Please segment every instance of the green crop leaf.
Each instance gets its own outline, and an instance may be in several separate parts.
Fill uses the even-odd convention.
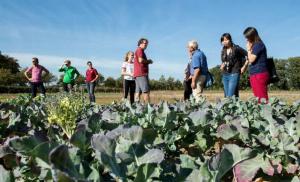
[[[42,161],[47,164],[41,164],[43,163],[41,162],[39,163],[46,167],[50,164],[49,160],[49,156],[48,156],[51,151],[57,146],[59,145],[55,142],[44,142],[38,145],[31,151],[31,155],[42,160]]]
[[[153,180],[150,180],[153,173],[155,173],[156,166],[157,165],[153,164],[146,163],[138,167],[138,170],[136,178],[135,177],[134,182],[139,182],[144,181],[142,182],[151,181]]]
[[[208,124],[207,121],[208,123],[208,112],[205,110],[198,110],[200,111],[191,112],[188,116],[192,121],[195,127],[196,126],[204,126]]]
[[[85,151],[89,143],[88,142],[87,133],[85,128],[83,127],[79,127],[72,136],[70,140],[70,143],[84,151]]]
[[[0,167],[0,174],[1,178],[0,181],[5,182],[11,182],[15,181],[13,176],[12,172],[6,170],[6,168],[5,170],[1,164]]]
[[[209,161],[208,165],[211,172],[213,171],[215,173],[212,173],[214,179],[218,181],[233,167],[238,163],[249,158],[254,155],[253,151],[249,149],[245,149],[241,148],[234,144],[227,144],[229,145],[225,145],[223,150],[218,154],[212,157]]]
[[[19,152],[23,154],[29,154],[35,147],[41,143],[43,142],[39,140],[39,139],[34,136],[26,136],[22,137],[15,137],[9,140],[8,143],[9,147],[13,150],[17,152]]]
[[[53,179],[55,179],[59,180],[61,178],[66,180],[69,179],[81,179],[81,176],[77,170],[75,166],[73,161],[71,159],[69,154],[68,147],[65,145],[59,145],[50,152],[49,157],[50,164],[53,166],[53,175],[57,177]]]
[[[220,125],[217,129],[217,137],[220,137],[224,139],[225,140],[231,139],[232,138],[238,135],[239,133],[236,127],[230,124],[224,124]]]
[[[107,155],[111,157],[113,157],[115,155],[115,151],[116,145],[115,141],[106,136],[102,134],[96,134],[95,136],[94,134],[91,140],[91,145],[95,151],[106,154]]]
[[[197,169],[197,166],[196,166],[194,161],[196,160],[191,157],[192,156],[186,155],[180,155],[180,157],[181,165],[179,165],[183,168],[193,169]]]
[[[243,161],[239,163],[235,166],[233,171],[234,173],[235,179],[236,177],[237,182],[248,182],[252,181],[252,180],[255,176],[257,172],[261,167],[262,161],[263,163],[262,157],[261,155],[257,155],[256,157],[246,160]]]

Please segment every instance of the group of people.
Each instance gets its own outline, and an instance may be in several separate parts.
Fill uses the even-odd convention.
[[[259,98],[259,103],[262,98],[268,100],[267,88],[269,77],[267,66],[267,50],[257,31],[254,27],[249,27],[244,30],[244,35],[247,41],[246,46],[246,50],[234,43],[230,34],[225,32],[222,36],[220,40],[223,46],[221,53],[221,64],[220,68],[222,72],[222,80],[224,88],[224,97],[239,96],[239,85],[240,75],[246,72],[247,68],[249,67],[251,87],[255,97]],[[130,102],[140,101],[141,95],[145,103],[150,103],[149,65],[153,63],[152,59],[148,59],[145,53],[149,42],[146,38],[141,38],[138,42],[137,48],[135,52],[129,51],[126,53],[121,70],[121,74],[124,79],[124,98],[130,97]],[[184,100],[189,99],[192,94],[196,101],[200,99],[204,89],[208,73],[208,69],[206,56],[199,48],[197,41],[193,40],[188,42],[187,48],[189,57],[189,61],[185,70],[184,87]],[[37,87],[41,89],[42,94],[46,94],[41,77],[43,70],[48,74],[48,70],[39,64],[37,58],[32,59],[33,66],[27,69],[25,73],[26,78],[30,81],[32,90],[32,97],[36,96]],[[80,75],[76,68],[72,67],[70,60],[66,60],[59,71],[64,73],[63,84],[65,92],[70,92],[75,83],[75,79]],[[94,93],[96,82],[99,77],[97,70],[93,67],[91,61],[87,62],[88,68],[86,72],[86,82],[87,88],[91,102],[95,102],[95,97]],[[27,75],[31,73],[31,78]]]
[[[42,79],[42,74],[44,71],[46,76],[50,72],[43,66],[39,64],[39,62],[38,58],[34,57],[33,59],[32,57],[32,66],[25,71],[24,73],[26,78],[27,78],[30,83],[31,87],[31,91],[32,97],[36,97],[38,87],[40,90],[42,95],[45,95],[46,90],[45,89]],[[75,83],[75,81],[80,74],[76,68],[72,66],[71,67],[71,62],[70,60],[66,60],[63,65],[59,68],[58,72],[64,72],[63,81],[62,79],[64,91],[67,92],[71,92]],[[91,102],[96,102],[94,92],[96,86],[96,82],[99,77],[99,75],[96,69],[95,69],[90,61],[88,61],[87,64],[88,68],[86,71],[86,77],[85,81],[87,86],[87,90],[89,94],[90,103]]]
[[[246,72],[249,66],[250,78],[250,83],[254,96],[258,98],[260,103],[262,98],[268,101],[268,88],[269,74],[267,66],[267,50],[257,31],[254,27],[249,27],[244,30],[244,35],[247,41],[246,46],[246,50],[235,44],[234,43],[230,34],[229,33],[225,33],[222,35],[220,40],[223,47],[221,51],[221,64],[220,68],[222,73],[222,81],[224,88],[224,93],[225,97],[233,97],[231,96],[239,97],[239,84],[240,76]],[[184,89],[184,99],[189,99],[192,93],[197,100],[198,93],[202,93],[204,85],[203,82],[205,76],[207,72],[206,61],[205,55],[199,50],[197,50],[196,42],[190,42],[188,45],[190,55],[190,59],[185,70]],[[203,66],[200,65],[200,75],[198,83],[200,84],[198,92],[195,89],[195,70],[201,62]]]

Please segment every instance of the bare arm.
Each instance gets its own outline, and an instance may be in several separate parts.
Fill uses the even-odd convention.
[[[192,81],[195,82],[198,78],[200,75],[200,70],[198,67],[196,70],[195,68],[194,75],[192,78]]]
[[[31,81],[31,77],[30,79],[28,75],[28,71],[27,69],[24,73],[24,74],[27,79],[27,80]]]
[[[199,77],[201,75],[200,68],[198,68],[194,70],[194,74],[192,78],[192,86],[191,84],[192,89],[195,89],[196,87],[196,81]]]
[[[98,73],[95,78],[96,79],[94,79],[90,82],[95,82],[99,77]]]
[[[65,71],[65,64],[64,64],[59,68],[59,72],[61,72]]]
[[[148,60],[144,59],[141,57],[138,58],[139,63],[150,64],[152,64],[152,60]]]
[[[252,54],[252,50],[253,44],[252,44],[249,42],[248,41],[246,46],[247,48],[247,53],[248,61],[251,63],[255,62],[257,57],[256,55]]]
[[[75,75],[74,80],[77,79],[80,74],[76,68],[75,71],[76,77]]]
[[[248,51],[248,59],[250,63],[254,63],[256,60],[257,56],[253,54],[252,55],[252,51]]]
[[[246,71],[246,70],[248,66],[249,62],[248,59],[247,59],[241,69],[241,73],[247,72]]]
[[[44,70],[47,76],[49,74],[49,70],[48,70],[44,67],[43,68],[43,72]]]
[[[121,75],[126,76],[134,76],[132,74],[128,73],[126,73],[126,68],[122,68]]]

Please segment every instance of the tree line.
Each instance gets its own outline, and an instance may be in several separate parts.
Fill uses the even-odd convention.
[[[287,59],[274,59],[275,64],[280,81],[276,83],[271,85],[271,89],[290,90],[300,90],[300,57],[292,57]],[[14,89],[14,87],[25,87],[28,82],[24,76],[24,72],[25,72],[27,68],[21,68],[19,64],[17,59],[14,58],[7,55],[0,55],[0,87],[10,89]],[[158,80],[150,79],[150,85],[152,90],[179,90],[183,89],[182,80],[179,80],[172,77],[165,77],[163,74]],[[105,78],[101,74],[98,83],[99,87],[112,88],[116,88],[121,90],[123,86],[123,77],[116,78],[110,77]],[[215,80],[213,85],[210,89],[220,90],[223,89],[222,80],[222,74],[220,70],[220,66],[218,65],[208,70],[213,74]],[[62,83],[62,75],[58,78],[52,73],[42,77],[46,86],[52,85],[52,87],[59,87]],[[248,74],[242,74],[240,81],[240,90],[250,89],[249,77]],[[85,83],[84,81],[85,79],[83,75],[80,75],[76,81],[76,84],[80,85]],[[0,89],[1,93],[5,89]]]

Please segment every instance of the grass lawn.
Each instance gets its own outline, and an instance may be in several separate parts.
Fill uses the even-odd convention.
[[[183,97],[183,91],[152,91],[150,95],[151,99],[151,103],[157,103],[161,100],[165,100],[171,102],[182,99]],[[269,94],[270,98],[275,96],[291,104],[295,101],[300,99],[300,91],[270,91]],[[122,93],[96,93],[96,102],[99,104],[109,104],[113,102],[114,101],[119,101],[122,99],[123,95]],[[217,98],[223,98],[223,91],[205,91],[203,95],[210,101],[214,103]],[[17,96],[21,94],[0,94],[0,101],[3,102],[9,99],[17,97]],[[253,97],[253,95],[251,91],[241,91],[240,93],[240,97],[242,100],[246,100],[251,97]]]

